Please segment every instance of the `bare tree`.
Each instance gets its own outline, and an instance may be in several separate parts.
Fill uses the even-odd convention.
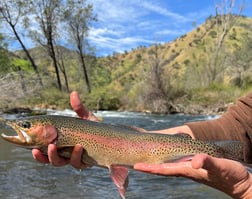
[[[235,84],[240,87],[245,87],[248,82],[245,81],[252,81],[251,74],[252,59],[251,55],[252,51],[252,38],[250,34],[248,33],[244,33],[242,36],[241,40],[242,44],[240,45],[243,47],[237,47],[233,54],[229,57],[228,62],[231,67],[232,71],[235,75],[236,77],[235,81],[236,80]]]
[[[33,9],[33,13],[38,24],[38,28],[36,30],[34,29],[30,31],[30,36],[31,38],[42,46],[46,48],[48,54],[52,60],[56,75],[58,84],[59,90],[62,90],[62,86],[60,76],[58,63],[57,59],[55,46],[55,42],[57,35],[57,27],[60,21],[61,5],[61,1],[59,0],[36,0],[38,1],[33,1],[31,2]]]
[[[217,37],[216,35],[215,45],[214,48],[208,48],[213,50],[212,51],[206,54],[208,55],[208,62],[206,65],[208,75],[209,83],[213,82],[216,80],[218,75],[223,72],[226,68],[225,63],[227,58],[225,53],[226,49],[224,49],[225,44],[224,46],[226,36],[235,24],[238,18],[234,16],[233,11],[235,4],[235,0],[221,0],[220,2],[216,4],[216,15],[214,19],[215,21]],[[244,1],[240,6],[238,13],[239,15],[242,11],[244,6]]]
[[[75,45],[77,54],[78,54],[79,60],[83,70],[85,82],[86,82],[88,92],[90,93],[91,91],[91,87],[85,59],[85,50],[87,50],[88,43],[87,40],[88,32],[92,22],[97,21],[96,17],[93,13],[93,9],[92,5],[88,4],[87,6],[86,1],[87,0],[68,0],[64,11],[64,21],[66,22],[67,26],[67,33],[69,41]]]
[[[56,49],[56,54],[59,68],[63,75],[64,76],[65,84],[67,92],[71,91],[69,89],[68,79],[65,65],[64,52],[63,47],[59,46],[57,46]]]
[[[156,44],[149,50],[147,59],[145,61],[145,65],[149,67],[146,70],[144,85],[141,96],[142,96],[144,105],[147,109],[153,112],[161,112],[165,113],[170,112],[170,103],[169,94],[171,93],[168,93],[166,88],[172,86],[168,83],[170,83],[167,78],[170,78],[168,77],[164,78],[163,73],[164,75],[164,65],[166,64],[166,60],[164,58],[160,57],[160,45]],[[169,92],[172,89],[168,89]]]
[[[17,29],[17,26],[25,16],[29,14],[30,10],[30,6],[29,1],[8,0],[7,0],[1,0],[0,3],[0,15],[1,15],[0,19],[7,23],[15,37],[15,38],[19,43],[24,51],[32,66],[36,74],[38,79],[41,86],[43,86],[42,80],[39,73],[38,68],[29,52],[21,38],[20,34]]]

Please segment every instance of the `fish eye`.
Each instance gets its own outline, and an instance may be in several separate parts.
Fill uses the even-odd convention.
[[[22,121],[24,122],[20,122],[19,125],[20,126],[24,128],[30,128],[31,127],[31,123],[27,121]]]

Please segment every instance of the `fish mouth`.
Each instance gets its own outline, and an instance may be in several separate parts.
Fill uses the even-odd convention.
[[[22,145],[22,146],[27,144],[31,142],[31,139],[25,131],[23,130],[16,124],[8,121],[6,124],[12,128],[17,134],[18,135],[7,135],[3,133],[2,135],[1,133],[2,138],[9,142],[14,143],[12,144]]]

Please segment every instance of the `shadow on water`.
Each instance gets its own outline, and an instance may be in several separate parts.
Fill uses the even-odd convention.
[[[47,199],[69,198],[73,199],[77,198],[94,199],[119,199],[120,197],[108,174],[108,170],[100,168],[93,167],[84,171],[79,171],[69,166],[57,168],[50,165],[44,165],[37,162],[32,158],[31,152],[25,149],[18,148],[0,139],[0,198],[11,199],[17,199],[21,198],[32,199]],[[126,195],[128,199],[145,199],[150,198],[161,199],[165,198],[180,199],[184,198],[191,199],[199,199],[204,197],[204,199],[228,199],[229,197],[222,193],[208,187],[183,178],[169,177],[164,177],[152,175],[131,170],[129,176],[129,187]],[[188,121],[206,119],[206,117],[192,117],[180,115],[174,116],[163,116],[132,113],[103,112],[98,114],[104,118],[104,122],[137,126],[149,129],[165,128],[178,125]],[[0,133],[12,131],[5,126],[0,124]]]

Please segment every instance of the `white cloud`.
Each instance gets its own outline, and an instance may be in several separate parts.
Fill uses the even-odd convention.
[[[112,30],[105,27],[106,28],[91,28],[90,33],[89,35],[93,37],[103,35],[119,36],[124,32],[117,30],[119,31]]]
[[[181,29],[177,29],[173,30],[169,29],[163,29],[165,30],[157,31],[156,34],[159,35],[170,35],[175,36],[184,34],[186,31],[187,30]]]
[[[154,41],[147,39],[145,39],[142,37],[135,36],[121,37],[117,34],[115,32],[111,32],[115,35],[113,36],[107,33],[105,30],[106,29],[98,29],[92,31],[89,37],[89,41],[94,45],[97,47],[98,54],[102,52],[99,51],[108,52],[110,53],[101,53],[103,54],[101,55],[106,55],[111,53],[114,52],[124,52],[125,50],[129,50],[138,46],[139,46],[139,43],[143,43],[147,44],[154,43]]]
[[[160,5],[153,3],[153,2],[151,3],[147,1],[143,1],[145,2],[142,2],[142,6],[150,11],[152,11],[164,16],[169,17],[175,20],[177,20],[181,22],[187,21],[188,19],[181,15],[177,13],[169,11],[169,10]]]
[[[123,0],[112,0],[108,1],[100,0],[94,0],[90,2],[94,5],[94,9],[98,15],[99,21],[107,23],[109,22],[114,23],[112,22],[117,22],[121,23],[128,22],[129,18],[134,20],[135,19],[136,19],[142,15],[141,11],[138,9],[138,5],[134,1],[130,0],[127,1]]]
[[[94,0],[90,2],[93,4],[94,10],[98,17],[98,21],[94,28],[91,29],[89,36],[90,42],[95,45],[97,50],[106,51],[105,55],[115,51],[120,52],[134,48],[140,45],[148,45],[153,44],[157,37],[168,35],[177,36],[181,34],[181,28],[175,30],[174,27],[184,23],[189,19],[177,13],[170,11],[162,5],[163,1],[155,1],[147,0],[143,1],[139,0],[112,0],[108,1],[100,0]]]

